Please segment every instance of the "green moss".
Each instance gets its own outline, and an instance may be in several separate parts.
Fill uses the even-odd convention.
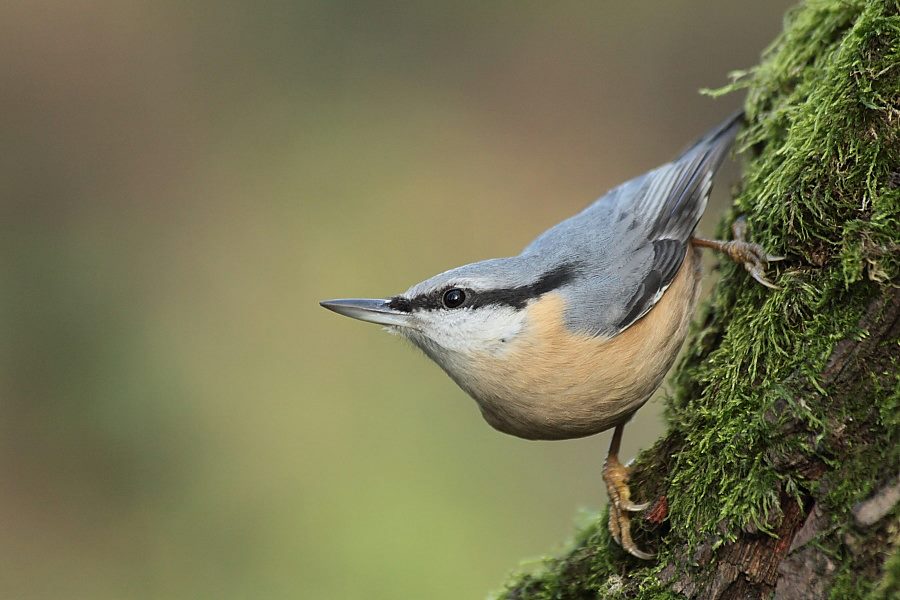
[[[869,600],[891,600],[900,597],[900,549],[895,549],[891,557],[885,564],[884,575],[882,580],[869,596]]]
[[[526,598],[540,600],[550,600],[568,598],[592,597],[586,594],[595,594],[605,598],[625,598],[621,594],[621,579],[615,575],[617,570],[613,559],[607,551],[610,541],[607,527],[596,527],[597,523],[606,521],[609,512],[604,512],[588,516],[588,522],[577,532],[571,552],[564,558],[545,558],[539,568],[519,574],[514,578],[516,582],[515,591],[508,589],[502,597],[510,599],[517,598]]]
[[[874,583],[866,581],[860,581],[853,571],[851,567],[842,567],[833,580],[829,594],[829,600],[863,600],[869,594]]]
[[[900,469],[897,363],[873,365],[871,377],[848,402],[847,390],[827,389],[821,375],[838,341],[868,336],[858,326],[867,306],[897,282],[900,269],[900,3],[895,1],[811,0],[788,13],[784,32],[764,54],[762,63],[714,94],[746,89],[747,126],[737,141],[750,157],[732,210],[720,231],[738,214],[746,216],[751,236],[771,252],[789,257],[769,271],[781,289],[774,291],[755,284],[739,266],[723,262],[720,281],[674,375],[674,393],[667,403],[668,435],[639,458],[633,483],[645,498],[664,493],[669,503],[669,529],[659,538],[659,560],[655,565],[633,561],[608,542],[603,515],[583,536],[570,555],[547,562],[540,573],[521,576],[508,585],[508,598],[630,597],[676,598],[659,580],[660,565],[684,562],[685,551],[704,541],[731,541],[743,530],[770,531],[779,523],[783,497],[813,497],[824,503],[835,522],[821,542],[839,551],[850,508],[879,482],[876,467],[889,474]],[[824,465],[825,476],[812,478],[784,465],[785,456]],[[867,443],[843,446],[836,431],[863,427]],[[855,571],[848,569],[836,578],[836,586],[852,585]],[[896,339],[884,350],[887,357],[898,355]]]

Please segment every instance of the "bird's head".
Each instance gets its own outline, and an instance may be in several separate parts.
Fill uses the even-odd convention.
[[[528,305],[547,293],[558,289],[574,278],[575,269],[568,264],[547,268],[537,268],[522,255],[512,258],[494,259],[471,264],[442,273],[413,286],[400,295],[383,299],[346,299],[323,301],[322,306],[343,315],[386,326],[390,331],[404,335],[458,380],[467,362],[477,356],[499,356],[522,335],[528,331]]]

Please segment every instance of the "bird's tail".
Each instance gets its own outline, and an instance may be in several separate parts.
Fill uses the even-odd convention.
[[[671,182],[664,196],[665,200],[659,210],[654,233],[660,235],[664,233],[674,239],[686,241],[692,234],[705,210],[712,184],[713,176],[723,161],[739,128],[743,121],[743,111],[734,114],[704,135],[667,166],[672,174]]]
[[[744,123],[745,112],[741,109],[732,114],[720,124],[706,133],[678,156],[676,162],[701,148],[709,148],[711,160],[703,161],[710,167],[715,170],[722,161],[737,132]]]

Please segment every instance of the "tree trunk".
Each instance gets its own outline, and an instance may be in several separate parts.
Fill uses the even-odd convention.
[[[611,542],[602,513],[564,556],[547,560],[540,572],[518,575],[501,595],[509,599],[542,598],[899,598],[900,590],[900,286],[900,3],[896,0],[810,0],[789,13],[783,33],[764,54],[762,63],[716,94],[746,88],[747,126],[737,142],[749,157],[734,208],[721,230],[739,213],[747,217],[750,238],[788,259],[769,268],[780,289],[773,291],[756,284],[738,266],[722,263],[720,281],[687,344],[685,355],[672,376],[673,393],[667,401],[668,433],[636,461],[631,480],[635,497],[657,501],[635,524],[639,546],[658,552],[650,562],[630,558]]]

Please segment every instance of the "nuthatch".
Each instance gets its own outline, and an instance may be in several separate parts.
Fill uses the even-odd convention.
[[[647,508],[630,500],[627,468],[619,462],[618,453],[624,425],[653,394],[672,365],[686,335],[698,295],[700,275],[699,247],[717,248],[744,265],[757,281],[774,288],[764,277],[763,265],[780,257],[768,256],[760,246],[743,241],[742,231],[735,231],[735,242],[696,239],[693,234],[707,204],[713,178],[734,138],[743,116],[738,113],[707,134],[675,160],[616,187],[580,213],[545,231],[517,256],[482,261],[452,269],[412,286],[405,293],[386,299],[349,299],[325,301],[320,305],[342,315],[383,325],[409,339],[447,372],[452,379],[475,400],[488,423],[502,432],[527,439],[566,439],[586,436],[615,428],[603,474],[611,502],[609,528],[614,539],[630,554],[647,560],[653,556],[638,549],[631,537],[629,513]]]

